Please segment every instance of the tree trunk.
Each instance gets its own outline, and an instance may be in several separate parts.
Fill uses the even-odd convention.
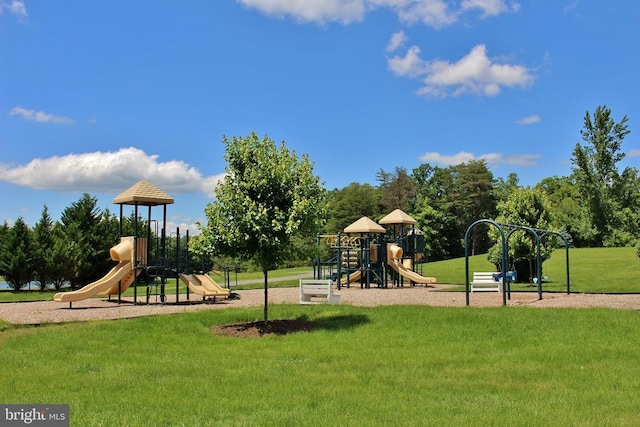
[[[268,324],[268,271],[267,269],[263,269],[264,279],[264,321],[265,325]]]

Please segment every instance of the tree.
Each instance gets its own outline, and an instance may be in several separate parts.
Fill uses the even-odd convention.
[[[522,188],[510,194],[506,201],[498,204],[499,215],[495,218],[497,222],[519,226],[524,226],[537,229],[549,229],[552,222],[548,199],[543,191],[537,188]],[[513,233],[509,240],[509,256],[513,261],[520,280],[526,277],[529,283],[532,279],[535,271],[534,267],[537,251],[536,241],[532,234],[524,230],[520,230]],[[499,267],[501,262],[501,240],[498,230],[492,227],[488,233],[496,243],[489,251],[489,260]],[[553,235],[544,239],[541,244],[541,262],[549,258],[553,250],[557,245],[557,240]]]
[[[410,212],[414,210],[415,206],[417,193],[416,186],[414,181],[405,168],[400,167],[396,167],[394,171],[390,173],[381,169],[375,176],[380,184],[381,196],[381,204],[385,212],[388,213],[396,209],[400,209],[406,212]]]
[[[494,216],[496,203],[493,186],[493,176],[484,161],[472,161],[446,168],[432,167],[428,165],[422,165],[414,170],[412,175],[416,183],[418,190],[417,198],[420,202],[413,216],[419,218],[424,216],[421,210],[428,206],[441,214],[440,218],[446,221],[445,226],[437,237],[440,242],[447,245],[443,250],[444,256],[448,258],[460,256],[464,254],[463,242],[465,233],[469,225],[481,218],[490,218]],[[474,228],[471,237],[472,253],[482,253],[489,248],[490,242],[487,236],[487,230],[483,228]],[[434,217],[428,211],[427,216]]]
[[[76,288],[96,280],[112,267],[112,262],[109,255],[109,249],[117,242],[117,235],[112,235],[114,227],[109,222],[110,213],[103,214],[97,206],[97,199],[86,193],[78,201],[73,203],[62,212],[61,221],[69,238],[75,241],[80,248],[81,257],[76,268],[76,276],[71,279],[71,288]]]
[[[535,186],[546,194],[552,214],[551,216],[553,221],[552,226],[555,230],[562,230],[572,237],[572,242],[577,246],[582,246],[586,244],[594,233],[593,228],[586,214],[580,203],[580,197],[573,177],[568,176],[558,177],[546,177]]]
[[[21,216],[19,217],[11,228],[8,230],[0,248],[0,273],[11,288],[15,290],[20,290],[32,280],[33,263],[32,262],[32,232]]]
[[[572,163],[574,164],[573,173],[583,208],[593,229],[593,233],[587,243],[592,246],[614,246],[625,244],[638,235],[637,226],[629,228],[629,222],[633,223],[637,218],[634,214],[638,207],[638,171],[628,166],[621,174],[617,165],[626,155],[621,150],[622,143],[629,131],[627,124],[628,119],[625,115],[617,124],[611,116],[611,110],[605,106],[598,106],[592,118],[587,110],[584,119],[584,126],[580,133],[585,145],[577,143],[573,152]]]
[[[328,193],[327,221],[325,231],[332,233],[340,232],[349,225],[364,216],[372,218],[378,218],[382,213],[380,202],[381,198],[379,189],[367,184],[352,183],[347,186],[339,190],[334,190]]]
[[[261,140],[254,131],[250,136],[242,138],[233,137],[230,141],[226,136],[222,138],[226,146],[225,158],[227,162],[225,179],[215,189],[215,201],[207,205],[205,211],[208,221],[206,226],[201,227],[201,237],[195,242],[198,246],[197,251],[202,252],[208,250],[217,255],[238,256],[243,259],[252,259],[261,267],[264,277],[264,321],[268,323],[268,270],[276,267],[289,254],[294,236],[314,236],[321,228],[326,206],[326,193],[318,177],[313,174],[313,165],[305,154],[300,158],[286,147],[284,142],[279,146],[265,135]]]
[[[79,239],[74,239],[69,236],[76,235],[77,226],[73,225],[66,229],[62,223],[56,222],[53,227],[53,245],[51,251],[52,262],[51,277],[51,282],[57,292],[64,284],[72,282],[77,275],[77,270],[81,263],[83,256],[82,249],[79,243]]]
[[[45,205],[40,219],[34,228],[33,233],[33,241],[34,245],[33,252],[33,279],[37,282],[41,290],[44,290],[48,284],[52,282],[53,256],[54,239],[53,232],[54,223],[48,211],[48,207]]]

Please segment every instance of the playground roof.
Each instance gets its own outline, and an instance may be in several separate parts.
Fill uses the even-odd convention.
[[[386,233],[386,230],[381,226],[369,218],[365,216],[345,228],[344,231],[346,233],[375,233],[379,234]]]
[[[412,225],[417,223],[417,221],[400,209],[397,209],[392,212],[384,217],[378,222],[381,224],[397,224],[408,225],[406,224]]]
[[[114,204],[138,205],[147,206],[152,206],[172,204],[174,203],[174,199],[158,188],[147,180],[141,180],[117,196],[113,201]]]

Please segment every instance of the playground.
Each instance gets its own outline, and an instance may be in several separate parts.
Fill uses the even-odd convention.
[[[117,264],[101,278],[76,290],[55,293],[53,300],[58,303],[68,303],[69,310],[83,301],[94,301],[94,297],[106,297],[109,302],[116,300],[119,305],[127,302],[137,305],[142,302],[147,303],[175,304],[195,302],[199,298],[203,301],[223,301],[232,297],[228,285],[228,277],[224,277],[227,287],[221,286],[206,271],[193,269],[190,263],[188,230],[185,236],[185,245],[180,249],[181,235],[179,228],[175,232],[175,248],[169,248],[166,228],[167,206],[174,203],[173,198],[146,180],[142,180],[115,197],[113,201],[119,208],[119,242],[109,250],[110,257]],[[365,216],[344,229],[344,234],[316,236],[318,246],[324,246],[330,255],[328,259],[316,258],[314,266],[314,279],[328,278],[338,290],[355,282],[359,282],[361,288],[369,289],[373,285],[381,288],[437,284],[437,278],[421,275],[424,261],[424,239],[421,231],[415,228],[417,221],[398,209],[380,220],[378,224]],[[133,235],[123,236],[124,206],[133,207],[134,229]],[[162,207],[162,219],[152,219],[152,207]],[[153,235],[151,228],[151,223],[164,225]],[[141,209],[147,207],[147,222],[141,220]],[[131,286],[134,298],[124,298],[124,294]],[[170,292],[171,280],[175,281],[175,293]],[[139,301],[139,289],[144,290],[143,301]],[[186,288],[186,295],[180,293],[181,284]],[[332,300],[340,301],[338,295]]]
[[[14,313],[10,305],[5,305],[1,318],[10,323],[40,324],[99,319],[115,319],[233,307],[255,307],[264,303],[262,290],[246,290],[234,292],[236,298],[230,299],[228,276],[223,279],[222,286],[205,271],[191,269],[188,252],[189,240],[188,231],[181,240],[180,230],[173,231],[174,247],[167,243],[165,229],[157,230],[153,239],[149,225],[154,222],[151,215],[152,207],[162,206],[162,224],[166,222],[167,205],[174,203],[172,198],[144,179],[113,199],[119,206],[122,223],[124,206],[132,206],[137,219],[143,206],[148,208],[147,227],[135,225],[133,236],[121,236],[118,244],[111,248],[110,255],[116,265],[100,279],[77,290],[57,293],[51,302],[30,302],[20,304],[20,313]],[[333,283],[335,302],[357,306],[406,305],[462,306],[471,304],[469,290],[474,291],[471,305],[481,307],[505,305],[509,305],[537,307],[609,307],[627,309],[640,309],[639,295],[597,295],[548,293],[543,300],[540,285],[537,292],[513,292],[502,286],[508,276],[496,280],[495,272],[473,273],[473,280],[466,260],[467,287],[465,293],[452,291],[453,286],[439,283],[437,279],[428,275],[428,267],[424,261],[424,239],[413,218],[400,210],[394,210],[377,223],[364,216],[337,234],[317,235],[318,257],[314,260],[313,279]],[[272,288],[269,297],[270,304],[297,304],[298,288]],[[499,227],[506,226],[482,219],[471,226],[487,223]],[[567,280],[569,284],[568,254],[567,250]],[[508,237],[502,240],[506,250]],[[536,236],[539,231],[526,229]],[[486,283],[492,289],[481,289]],[[139,283],[145,275],[144,283]]]

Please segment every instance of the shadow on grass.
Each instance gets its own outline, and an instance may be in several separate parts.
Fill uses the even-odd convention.
[[[370,322],[369,316],[357,314],[348,314],[346,315],[337,315],[310,320],[306,315],[300,316],[294,319],[278,319],[270,320],[266,323],[263,321],[257,321],[226,325],[213,326],[210,331],[217,335],[236,337],[242,337],[281,336],[299,332],[310,332],[318,330],[327,330],[334,331],[352,329],[356,327]]]

